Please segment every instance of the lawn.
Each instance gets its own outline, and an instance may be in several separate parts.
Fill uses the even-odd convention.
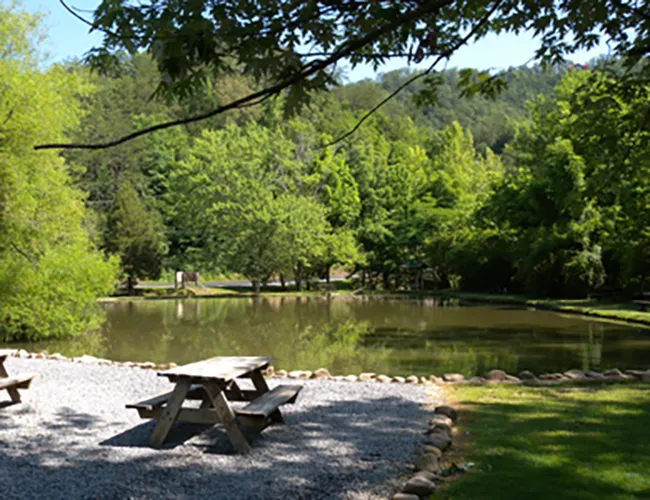
[[[456,442],[465,461],[475,463],[469,471],[450,483],[435,497],[452,500],[505,499],[650,499],[650,384],[633,384],[533,388],[517,386],[458,387],[451,390],[451,397],[457,399],[461,414]]]

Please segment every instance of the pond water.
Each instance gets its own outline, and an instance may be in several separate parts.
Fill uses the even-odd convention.
[[[276,369],[314,369],[325,366],[335,375],[369,371],[391,375],[425,375],[458,372],[470,377],[498,367],[512,373],[527,369],[536,373],[571,369],[646,368],[650,365],[650,329],[544,311],[537,311],[511,307],[462,304],[458,300],[351,297],[269,297],[263,298],[156,300],[105,303],[107,322],[102,333],[72,340],[22,346],[32,351],[45,349],[73,357],[84,353],[119,361],[144,361],[185,363],[218,355],[274,355]]]

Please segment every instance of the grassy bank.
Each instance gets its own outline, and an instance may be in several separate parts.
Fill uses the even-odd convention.
[[[650,325],[650,312],[641,311],[638,306],[630,302],[614,302],[600,301],[596,299],[535,299],[521,295],[495,294],[432,290],[424,292],[394,292],[393,295],[399,296],[456,298],[465,301],[487,303],[525,306],[573,314],[577,314],[627,322]],[[375,294],[386,295],[386,292],[364,292],[364,294]]]
[[[170,287],[162,288],[153,288],[142,287],[135,290],[135,295],[122,294],[100,299],[104,301],[128,300],[168,299],[191,298],[240,298],[266,296],[274,297],[289,296],[293,297],[300,296],[321,296],[332,292],[343,293],[351,292],[350,281],[337,281],[332,283],[329,288],[319,285],[309,290],[296,291],[292,286],[283,291],[280,287],[265,287],[258,293],[253,292],[251,287],[239,287],[235,286],[223,287],[189,286],[184,288],[176,289]]]
[[[451,397],[458,401],[461,417],[457,441],[462,457],[475,464],[467,473],[451,483],[436,498],[460,500],[467,499],[554,499],[627,499],[650,498],[650,456],[648,449],[650,438],[650,385],[636,383],[585,387],[537,388],[514,386],[459,387],[452,389]]]

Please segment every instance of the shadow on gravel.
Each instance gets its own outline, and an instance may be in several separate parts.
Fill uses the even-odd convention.
[[[285,407],[286,424],[268,427],[253,443],[252,453],[245,455],[234,454],[225,431],[217,426],[177,424],[170,434],[169,442],[161,449],[150,448],[148,443],[155,424],[151,421],[143,423],[99,443],[87,441],[71,446],[59,438],[61,428],[53,425],[36,453],[27,456],[0,448],[0,478],[5,476],[3,498],[36,498],[46,491],[48,498],[197,498],[292,499],[344,499],[365,500],[385,498],[392,492],[387,483],[397,478],[412,455],[414,446],[419,443],[425,412],[417,403],[396,396],[360,401],[323,401],[313,406]],[[69,430],[86,430],[102,424],[100,419],[91,415],[70,413],[66,417]]]
[[[49,429],[57,431],[64,430],[86,430],[104,425],[107,423],[103,419],[95,415],[77,412],[69,407],[62,407],[55,415],[55,420],[43,424]]]

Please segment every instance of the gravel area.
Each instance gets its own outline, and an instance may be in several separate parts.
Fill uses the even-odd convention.
[[[423,442],[422,432],[426,427],[426,404],[439,403],[426,396],[422,386],[358,382],[311,380],[299,381],[305,386],[296,403],[282,407],[287,424],[271,426],[253,440],[253,452],[236,456],[224,431],[218,426],[176,424],[163,449],[152,449],[148,444],[155,422],[140,419],[136,410],[127,410],[124,405],[172,388],[167,379],[159,377],[153,371],[120,367],[78,364],[69,362],[10,358],[5,365],[10,374],[37,373],[31,389],[21,391],[23,403],[9,406],[7,391],[0,391],[0,496],[4,499],[139,499],[143,498],[294,499],[339,499],[364,500],[389,498],[397,478],[404,473],[417,445]],[[269,386],[281,384],[282,380],[270,379]]]

